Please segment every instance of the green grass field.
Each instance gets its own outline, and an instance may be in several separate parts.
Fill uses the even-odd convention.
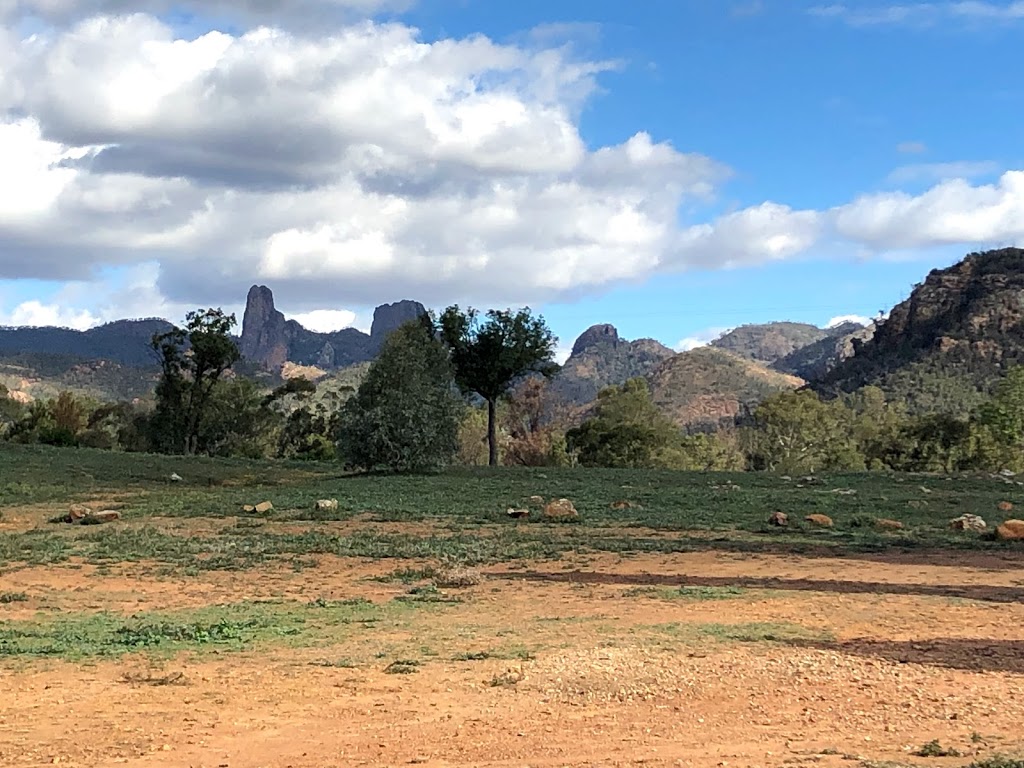
[[[91,563],[146,562],[173,569],[239,569],[286,558],[298,567],[312,563],[308,556],[327,554],[376,558],[450,558],[472,564],[557,558],[568,552],[659,553],[708,549],[824,554],[922,548],[1004,548],[1010,545],[948,530],[948,520],[964,513],[980,514],[992,525],[1015,514],[997,510],[999,502],[1018,498],[1020,486],[989,477],[917,476],[869,473],[822,476],[813,484],[769,474],[719,474],[587,469],[458,469],[432,476],[347,475],[331,464],[265,462],[125,454],[88,450],[4,445],[0,447],[0,507],[11,521],[14,509],[46,509],[46,520],[65,514],[70,503],[99,502],[119,508],[124,520],[113,525],[77,527],[46,522],[26,527],[0,524],[0,567],[63,562],[75,557]],[[581,514],[577,521],[553,523],[534,515],[522,522],[505,516],[507,507],[521,507],[532,495],[571,499]],[[173,522],[191,517],[225,521],[216,531],[183,533]],[[421,524],[416,526],[347,530],[342,524],[355,518],[361,522]],[[270,499],[275,509],[267,515],[243,514],[241,506]],[[810,513],[828,514],[836,526],[819,530],[802,521]],[[776,509],[787,513],[792,523],[784,530],[766,525],[767,516]],[[881,532],[872,523],[880,517],[902,521],[903,531]],[[319,513],[312,507],[318,498],[337,498],[339,510]],[[632,502],[632,509],[612,509],[619,499]],[[168,479],[176,471],[182,482]]]

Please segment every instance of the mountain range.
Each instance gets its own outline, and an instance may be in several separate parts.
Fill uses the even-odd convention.
[[[791,322],[743,325],[720,336],[705,347],[678,353],[653,339],[625,340],[611,324],[598,324],[583,331],[550,388],[554,408],[571,420],[583,419],[601,388],[638,376],[647,378],[655,403],[681,427],[698,431],[727,425],[770,393],[807,386],[829,398],[872,384],[907,402],[911,410],[963,412],[985,396],[1006,366],[1024,362],[1024,249],[1009,248],[969,255],[953,267],[932,271],[885,319],[865,325],[850,322],[827,328]],[[121,320],[85,331],[56,328],[0,328],[0,381],[22,399],[47,395],[60,388],[116,399],[146,396],[155,380],[151,337],[172,327],[166,320]],[[257,284],[249,290],[238,343],[247,368],[272,379],[298,374],[321,379],[342,376],[347,381],[375,357],[388,333],[427,310],[422,304],[408,299],[376,307],[369,334],[351,328],[329,333],[313,332],[277,310],[271,289]]]

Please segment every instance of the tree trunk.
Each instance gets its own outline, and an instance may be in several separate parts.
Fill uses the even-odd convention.
[[[488,399],[488,430],[487,435],[488,439],[489,459],[489,466],[497,466],[498,462],[497,437],[496,434],[496,400],[492,399]]]

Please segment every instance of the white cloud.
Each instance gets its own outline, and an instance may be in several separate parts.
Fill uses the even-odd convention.
[[[325,333],[339,330],[353,326],[356,320],[356,313],[348,310],[331,310],[322,309],[309,312],[291,315],[289,319],[293,319],[309,330]]]
[[[384,7],[375,0],[298,0],[282,5],[283,29],[256,26],[237,36],[217,31],[185,38],[151,15],[88,16],[88,12],[164,8],[159,2],[35,0],[31,8],[72,24],[22,38],[0,24],[0,116],[0,267],[0,277],[71,280],[81,295],[59,306],[83,307],[102,320],[116,312],[181,318],[186,309],[241,297],[253,282],[270,283],[279,302],[315,324],[353,323],[347,309],[410,297],[432,305],[450,302],[508,305],[564,299],[665,271],[739,267],[792,258],[829,245],[887,250],[933,245],[1017,240],[1023,236],[1024,172],[1006,172],[997,184],[974,187],[963,178],[979,168],[933,165],[907,166],[895,174],[941,182],[917,197],[898,192],[871,193],[832,210],[798,210],[771,200],[703,222],[681,219],[680,212],[712,199],[731,171],[710,157],[681,151],[641,130],[618,144],[588,148],[579,133],[579,112],[610,63],[576,59],[567,47],[499,44],[482,36],[426,42],[408,25],[365,22],[326,25],[327,34],[288,31],[291,12],[314,7],[368,11]],[[223,1],[210,7],[247,16],[269,7],[263,0]],[[135,287],[99,288],[96,275],[110,268],[131,274]],[[9,13],[31,7],[6,0]]]
[[[159,14],[174,11],[215,19],[226,19],[244,23],[268,22],[288,27],[296,26],[308,29],[341,20],[361,17],[383,11],[401,11],[413,6],[413,0],[274,0],[270,3],[266,0],[0,0],[0,20],[30,17],[49,22],[63,24],[98,15],[121,15],[135,13]]]
[[[866,195],[832,211],[836,230],[843,237],[878,248],[897,249],[964,243],[989,243],[997,241],[1024,242],[1024,171],[1005,172],[996,184],[974,186],[961,179],[944,181],[918,196],[897,192]]]
[[[855,314],[839,315],[832,318],[826,323],[825,327],[831,329],[846,323],[855,323],[866,326],[873,322],[871,318],[864,316]]]
[[[997,163],[989,161],[957,161],[942,163],[921,163],[904,165],[893,170],[887,177],[889,183],[901,184],[919,182],[937,182],[955,179],[969,179],[998,173],[1000,169]]]
[[[554,356],[555,362],[559,365],[563,365],[570,356],[572,352],[572,347],[558,346],[555,351]]]
[[[713,327],[698,331],[680,340],[673,348],[678,352],[684,352],[708,345],[711,342],[733,329],[728,327]]]
[[[100,324],[100,319],[88,311],[68,309],[55,304],[44,304],[38,301],[33,300],[20,303],[7,317],[0,316],[0,326],[31,327],[51,326],[71,328],[78,330],[84,330]]]

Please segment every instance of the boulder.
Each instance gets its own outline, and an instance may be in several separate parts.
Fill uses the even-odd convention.
[[[785,527],[789,525],[788,515],[786,513],[779,511],[775,511],[770,516],[767,521],[769,525],[780,527]]]
[[[971,514],[965,514],[951,520],[949,526],[952,530],[981,532],[987,530],[987,525],[984,519],[979,516]]]
[[[545,502],[544,498],[538,495],[530,496],[528,500],[530,504],[540,505],[542,506]]]
[[[998,526],[996,530],[996,538],[1005,541],[1020,541],[1024,540],[1024,520],[1011,519]]]
[[[618,510],[623,510],[636,508],[639,506],[628,500],[620,500],[614,502],[610,505],[611,509]]]
[[[530,513],[528,509],[522,508],[513,508],[509,507],[506,512],[506,515],[511,518],[524,518],[528,517]]]
[[[72,522],[76,522],[81,520],[91,514],[91,509],[84,505],[78,504],[74,504],[69,507],[68,519]]]
[[[563,520],[577,518],[579,514],[572,502],[567,499],[563,498],[548,502],[544,507],[543,513],[546,518]]]
[[[875,521],[875,526],[878,530],[885,531],[892,531],[901,530],[905,527],[902,522],[890,519],[880,518]]]
[[[1013,510],[1014,506],[1011,502],[1007,501],[1001,501],[997,506],[1000,511],[1005,512],[1009,512]]]
[[[339,506],[337,499],[320,499],[315,502],[314,509],[319,512],[334,511],[338,510]]]
[[[119,512],[115,510],[102,510],[90,514],[87,519],[92,522],[99,523],[105,523],[119,520],[121,516]]]
[[[269,501],[264,501],[255,505],[254,510],[257,513],[262,514],[267,513],[273,510],[273,504]]]
[[[819,527],[826,527],[830,528],[833,527],[833,520],[828,516],[821,514],[812,514],[805,517],[805,521]]]

